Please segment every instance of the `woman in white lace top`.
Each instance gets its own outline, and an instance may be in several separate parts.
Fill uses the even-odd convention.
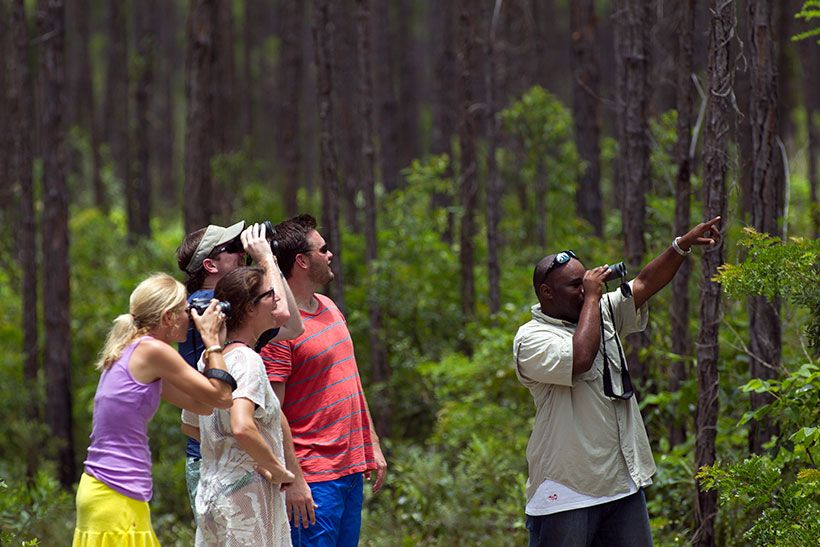
[[[196,417],[183,412],[183,423],[199,428],[202,455],[201,474],[195,505],[197,521],[196,546],[222,546],[245,545],[280,547],[291,545],[289,524],[285,510],[284,489],[294,477],[285,467],[279,402],[268,382],[261,358],[252,348],[261,333],[275,326],[273,312],[279,299],[271,287],[265,286],[265,272],[260,268],[240,268],[222,278],[216,286],[214,298],[231,303],[231,312],[227,322],[227,340],[224,347],[224,361],[237,383],[231,410],[218,410],[209,416]]]

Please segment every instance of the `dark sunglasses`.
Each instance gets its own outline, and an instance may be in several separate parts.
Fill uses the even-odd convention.
[[[215,248],[209,255],[210,258],[214,258],[221,254],[226,252],[232,254],[237,253],[244,252],[244,248],[242,243],[239,239],[235,239],[231,241]]]
[[[579,259],[572,250],[566,250],[556,254],[553,260],[550,265],[546,270],[543,276],[539,285],[545,283],[547,276],[555,269],[559,266],[566,264],[572,258]]]
[[[274,295],[275,297],[275,291],[273,287],[272,286],[269,290],[262,293],[256,296],[252,299],[253,304],[257,304],[258,303],[269,295],[273,297]]]

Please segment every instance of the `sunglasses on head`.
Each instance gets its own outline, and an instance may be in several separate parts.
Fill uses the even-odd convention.
[[[234,240],[214,248],[214,250],[210,253],[209,257],[214,258],[220,254],[227,252],[228,253],[235,253],[244,252],[244,248],[241,241],[238,239],[234,239]]]
[[[543,284],[546,280],[547,276],[555,269],[559,266],[566,264],[572,258],[579,259],[572,250],[565,250],[556,254],[553,260],[550,265],[546,270],[543,276],[540,284]]]
[[[255,304],[259,303],[262,300],[268,296],[275,296],[275,291],[273,287],[270,288],[270,289],[254,297],[252,301]]]

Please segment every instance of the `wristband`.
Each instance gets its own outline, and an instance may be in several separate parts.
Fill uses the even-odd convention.
[[[692,252],[691,246],[688,250],[685,251],[680,247],[678,242],[681,238],[682,237],[678,236],[673,241],[671,245],[674,250],[679,254],[682,256],[686,256]]]
[[[203,361],[207,363],[209,357],[211,353],[223,353],[223,347],[219,345],[212,345],[205,349],[202,355]]]
[[[235,380],[231,374],[226,371],[220,369],[216,369],[210,368],[203,373],[206,378],[213,379],[220,381],[226,384],[231,387],[231,391],[235,391],[237,388],[237,384]]]

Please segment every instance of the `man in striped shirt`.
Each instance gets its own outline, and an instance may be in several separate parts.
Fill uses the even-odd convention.
[[[276,225],[277,257],[299,308],[305,329],[301,336],[292,340],[270,342],[261,351],[270,382],[282,405],[287,467],[297,478],[286,492],[287,506],[294,545],[329,545],[354,546],[358,544],[361,520],[363,477],[372,478],[374,493],[382,487],[387,467],[369,413],[355,359],[353,344],[343,315],[331,299],[315,292],[334,278],[330,265],[333,255],[316,229],[316,221],[310,215],[300,215]]]

